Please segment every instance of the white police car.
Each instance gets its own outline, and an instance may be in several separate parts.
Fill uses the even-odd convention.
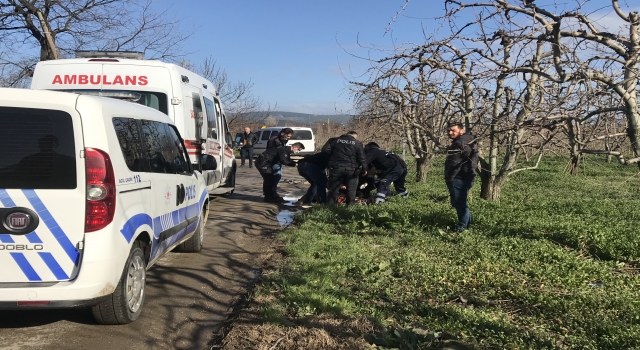
[[[197,252],[202,248],[204,227],[208,212],[208,193],[201,173],[193,168],[183,141],[168,116],[153,109],[130,102],[106,98],[58,92],[0,88],[0,217],[0,309],[91,306],[96,320],[104,324],[124,324],[136,320],[140,315],[145,297],[146,270],[165,253],[176,247],[185,252]]]

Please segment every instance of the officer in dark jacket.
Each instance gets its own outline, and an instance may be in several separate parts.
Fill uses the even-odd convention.
[[[298,142],[293,144],[290,146],[282,146],[268,149],[258,156],[255,163],[258,170],[263,178],[263,186],[264,200],[268,202],[279,203],[284,202],[284,199],[277,194],[277,187],[280,177],[273,174],[273,166],[277,164],[278,165],[296,166],[295,162],[291,160],[290,155],[304,149],[304,145]]]
[[[293,130],[290,128],[283,128],[278,134],[270,138],[267,143],[266,148],[267,149],[285,146],[290,138],[291,138],[293,134]],[[276,185],[279,182],[282,176],[282,164],[273,164],[272,174],[274,177],[274,181],[276,181]]]
[[[329,154],[329,158],[328,167],[329,171],[328,188],[328,196],[327,203],[334,206],[337,202],[339,189],[342,184],[346,185],[347,195],[346,205],[356,204],[355,200],[358,182],[358,177],[365,171],[364,166],[366,161],[363,146],[361,142],[357,140],[357,132],[351,131],[346,134],[339,137],[330,139],[322,148],[322,153]]]
[[[241,167],[243,167],[245,163],[245,158],[248,158],[249,164],[250,169],[253,163],[253,150],[254,144],[258,141],[257,136],[253,133],[249,127],[245,127],[243,133],[240,138],[241,147],[240,151],[241,157]]]
[[[294,131],[290,128],[283,128],[278,135],[276,135],[270,138],[267,143],[266,148],[267,149],[273,148],[274,147],[278,147],[285,146],[288,140],[292,137]]]
[[[469,228],[472,222],[472,217],[469,210],[468,203],[468,193],[472,186],[475,179],[478,160],[477,146],[473,135],[465,133],[464,124],[457,122],[453,122],[448,125],[448,137],[452,140],[452,144],[447,148],[447,156],[445,162],[444,171],[445,179],[450,195],[451,205],[456,209],[458,218],[457,232],[461,232]]]
[[[327,190],[326,192],[327,183],[326,170],[329,159],[329,154],[325,153],[315,153],[317,154],[308,155],[299,161],[297,166],[299,174],[309,182],[310,186],[303,200],[302,207],[310,206],[317,194],[318,199],[318,203],[323,204],[327,202]]]
[[[375,202],[376,204],[385,202],[386,198],[391,195],[390,187],[392,182],[393,183],[397,193],[404,198],[408,198],[408,192],[404,186],[407,174],[407,167],[405,162],[397,155],[390,151],[382,149],[374,142],[370,142],[364,147],[367,166],[371,165],[378,171],[382,171],[378,176],[379,180],[376,187],[377,191]]]

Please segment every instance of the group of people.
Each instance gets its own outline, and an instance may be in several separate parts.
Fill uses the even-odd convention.
[[[372,203],[383,203],[391,194],[391,184],[393,184],[398,195],[405,198],[409,196],[405,183],[407,172],[407,166],[403,159],[391,151],[383,149],[375,142],[368,142],[365,147],[358,139],[358,134],[354,131],[350,131],[343,135],[329,139],[318,153],[307,155],[296,163],[290,156],[305,149],[301,142],[286,145],[293,134],[292,128],[283,128],[280,133],[268,141],[266,150],[255,160],[255,166],[263,178],[263,190],[264,200],[268,202],[280,203],[285,201],[277,192],[277,187],[282,175],[282,166],[296,166],[300,175],[311,184],[302,200],[302,207],[309,207],[314,203],[333,205],[338,203],[341,190],[346,205],[357,204],[356,195],[359,189],[368,192],[375,189],[376,193]],[[452,142],[447,149],[447,157],[445,163],[445,181],[450,195],[451,205],[456,209],[458,220],[456,231],[461,232],[469,228],[473,221],[468,205],[468,193],[474,183],[478,160],[478,153],[474,136],[466,133],[463,123],[449,123],[447,133]],[[248,127],[244,129],[241,166],[248,157],[250,168],[252,164],[252,146],[257,140]]]

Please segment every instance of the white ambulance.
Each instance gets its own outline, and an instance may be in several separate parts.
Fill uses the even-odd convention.
[[[79,51],[75,55],[82,58],[45,61],[37,63],[30,88],[82,93],[92,93],[105,95],[136,93],[140,95],[139,103],[158,110],[169,116],[185,139],[191,160],[196,168],[205,163],[213,164],[213,170],[203,172],[208,189],[210,194],[232,193],[235,186],[236,165],[231,136],[223,107],[212,83],[200,76],[177,65],[154,60],[143,60],[143,53],[125,52]]]
[[[146,270],[164,254],[176,247],[185,252],[198,252],[202,247],[209,199],[203,175],[193,168],[180,134],[169,117],[148,107],[115,99],[58,92],[0,88],[0,291],[0,309],[91,307],[97,321],[104,324],[124,324],[134,321],[140,315],[145,296]]]

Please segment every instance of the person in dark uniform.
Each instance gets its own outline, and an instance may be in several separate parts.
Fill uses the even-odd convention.
[[[288,140],[292,137],[293,133],[292,129],[287,127],[282,129],[279,134],[272,137],[268,140],[266,147],[266,149],[269,149],[274,147],[278,147],[285,146]]]
[[[293,130],[290,128],[283,128],[278,135],[271,137],[268,141],[266,146],[266,150],[273,148],[281,147],[286,145],[288,141],[293,135]],[[272,174],[273,176],[273,181],[275,181],[275,185],[277,188],[277,185],[281,179],[282,175],[282,164],[277,164],[273,164]]]
[[[327,190],[326,192],[327,183],[326,170],[329,159],[329,155],[326,153],[315,153],[317,154],[308,155],[299,161],[297,166],[299,174],[308,181],[310,185],[304,198],[301,206],[305,207],[310,206],[314,198],[317,196],[319,205],[327,202]]]
[[[473,185],[475,179],[478,160],[478,153],[474,135],[465,133],[464,124],[457,122],[453,122],[448,125],[448,137],[452,140],[452,144],[447,148],[447,155],[444,167],[444,178],[450,194],[451,205],[456,209],[458,220],[456,231],[461,232],[469,228],[473,220],[468,205],[468,193]]]
[[[387,197],[391,195],[390,187],[392,182],[396,190],[397,194],[405,198],[408,198],[408,192],[404,186],[407,174],[407,165],[399,156],[388,150],[381,149],[378,144],[374,142],[370,142],[364,147],[367,166],[371,165],[377,170],[382,172],[378,176],[379,180],[376,187],[377,191],[375,199],[376,204],[385,202]]]
[[[258,142],[257,136],[253,133],[249,127],[245,127],[244,132],[241,136],[240,142],[241,144],[240,155],[241,153],[241,167],[245,166],[245,158],[248,158],[249,166],[251,169],[253,162],[253,150],[254,144]]]
[[[273,173],[273,166],[277,164],[279,165],[296,166],[295,161],[291,160],[290,155],[304,149],[304,145],[299,142],[293,144],[290,146],[281,146],[268,149],[258,156],[255,163],[256,167],[263,178],[263,186],[264,200],[268,202],[277,203],[284,202],[284,199],[277,194],[278,179]]]
[[[329,155],[328,167],[329,171],[328,188],[328,195],[327,204],[332,205],[337,204],[338,193],[340,189],[341,185],[345,184],[347,192],[346,205],[356,204],[355,200],[359,176],[365,172],[364,166],[366,161],[363,146],[361,142],[357,140],[357,132],[351,131],[346,134],[339,137],[330,139],[322,148],[322,152]]]

